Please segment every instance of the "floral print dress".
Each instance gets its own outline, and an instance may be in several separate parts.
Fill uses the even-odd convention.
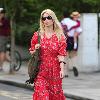
[[[66,42],[64,37],[62,35],[60,40],[59,41],[55,33],[49,38],[47,38],[44,33],[43,38],[41,38],[40,45],[41,45],[40,49],[41,53],[40,51],[40,57],[41,61],[39,74],[38,75],[36,79],[35,78],[34,87],[33,100],[65,100],[65,97],[63,93],[62,86],[62,79],[60,77],[60,66],[58,58],[58,55],[65,56],[66,54]],[[39,33],[35,32],[32,38],[31,43],[31,48],[28,50],[34,50],[35,46],[38,42],[38,34]]]

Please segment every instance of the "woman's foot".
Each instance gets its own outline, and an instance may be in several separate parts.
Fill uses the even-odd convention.
[[[78,71],[76,67],[73,67],[74,76],[78,77],[76,76],[78,76]]]

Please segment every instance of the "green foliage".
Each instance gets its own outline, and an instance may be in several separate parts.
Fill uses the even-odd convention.
[[[29,47],[28,46],[30,45],[30,41],[34,32],[38,30],[39,26],[36,22],[35,24],[31,25],[25,24],[26,25],[22,24],[18,24],[17,27],[18,30],[16,30],[16,35],[15,33],[16,37],[15,35],[16,39],[15,37],[16,41],[16,44],[23,46]]]
[[[82,13],[91,12],[100,12],[100,0],[0,0],[0,7],[4,7],[5,8],[7,12],[7,16],[10,18],[14,19],[14,20],[16,24],[16,35],[17,43],[19,42],[23,45],[28,45],[28,40],[23,38],[27,38],[28,38],[29,35],[29,38],[30,38],[33,32],[37,31],[37,30],[39,26],[39,20],[41,11],[48,8],[53,10],[56,14],[59,20],[61,20],[63,16],[63,13],[64,11],[72,13],[70,12],[75,11],[76,11],[76,10]],[[25,37],[24,35],[25,35],[27,36]],[[27,34],[28,32],[28,35],[25,34]]]

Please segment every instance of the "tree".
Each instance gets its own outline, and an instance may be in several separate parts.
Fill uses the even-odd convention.
[[[16,26],[16,16],[18,9],[20,12],[20,10],[22,6],[21,7],[22,1],[20,0],[9,0],[11,1],[7,0],[1,0],[1,3],[3,7],[4,7],[6,11],[8,16],[9,16],[11,25],[11,62],[10,73],[13,73],[14,72],[13,68],[14,69],[15,60],[14,56],[15,42],[15,32],[16,28],[15,30]]]
[[[56,14],[59,19],[60,20],[61,20],[63,13],[64,10],[67,10],[69,12],[76,11],[76,10],[82,13],[95,12],[100,12],[100,6],[99,8],[100,0],[77,0],[79,1],[75,0],[56,0],[58,1],[54,0],[0,0],[0,5],[5,8],[7,12],[7,16],[10,18],[11,22],[11,29],[12,27],[11,36],[11,43],[12,47],[11,49],[12,53],[11,54],[13,55],[14,48],[15,42],[15,38],[16,26],[18,31],[18,26],[21,26],[26,25],[32,27],[32,30],[35,31],[38,27],[38,23],[41,11],[48,8],[53,10]],[[13,58],[14,59],[12,55],[12,60],[11,67],[10,71],[12,72],[14,64]],[[27,31],[27,28],[24,28],[24,30],[26,29]]]
[[[9,0],[11,1],[7,0],[0,0],[0,3],[3,8],[5,8],[6,12],[7,12],[7,16],[9,17],[11,25],[11,62],[10,73],[13,73],[14,70],[13,69],[15,60],[14,62],[14,56],[15,42],[15,37],[16,27],[17,23],[22,22],[23,23],[28,22],[29,24],[32,23],[32,19],[33,21],[32,17],[34,16],[34,13],[32,13],[32,10],[36,10],[34,9],[36,8],[33,9],[33,3],[37,1],[35,0]],[[34,20],[36,18],[37,18],[35,14]],[[29,18],[26,18],[27,17]]]

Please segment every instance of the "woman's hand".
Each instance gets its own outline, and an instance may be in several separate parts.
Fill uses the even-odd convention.
[[[39,49],[40,48],[40,44],[36,44],[35,46],[35,50],[30,50],[31,56],[34,52],[35,54],[36,49]]]
[[[60,67],[61,69],[60,74],[60,78],[64,78],[65,74],[64,73],[64,63],[60,63]]]
[[[64,78],[65,74],[64,75],[64,70],[61,70],[60,73],[60,78]]]
[[[35,46],[35,50],[40,48],[40,44],[36,44]]]
[[[32,51],[30,51],[31,56],[36,50]]]

